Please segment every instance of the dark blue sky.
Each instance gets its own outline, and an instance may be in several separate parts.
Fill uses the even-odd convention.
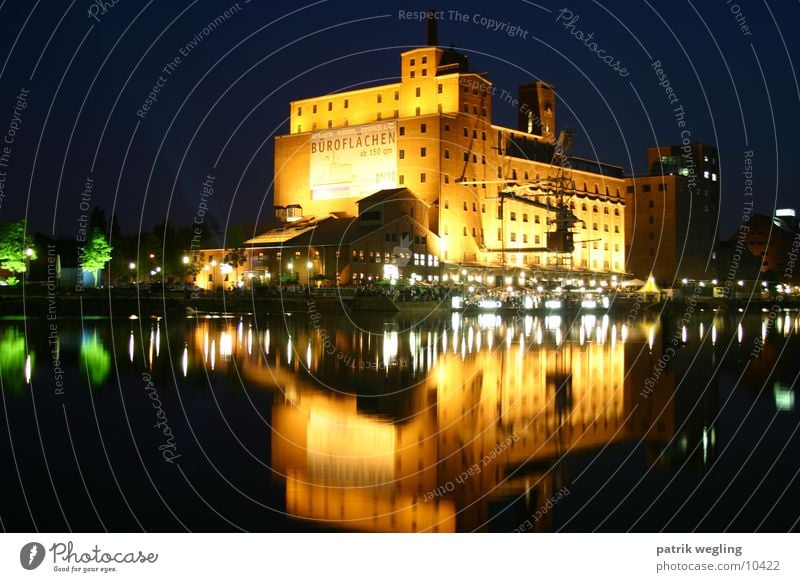
[[[13,119],[16,127],[0,199],[0,222],[28,215],[32,230],[74,234],[87,175],[94,179],[91,201],[117,213],[123,231],[134,232],[141,223],[148,229],[165,218],[188,225],[195,215],[206,175],[215,175],[211,209],[221,224],[269,220],[271,214],[272,136],[286,132],[289,100],[397,80],[400,51],[425,43],[424,24],[400,18],[400,12],[431,8],[446,11],[439,25],[439,43],[468,52],[473,70],[487,72],[497,88],[516,94],[517,85],[539,79],[555,84],[559,95],[557,129],[569,123],[576,132],[575,153],[625,167],[626,173],[644,170],[647,146],[680,142],[683,129],[695,140],[718,145],[721,155],[721,234],[728,237],[742,213],[744,152],[752,149],[756,209],[769,213],[774,206],[800,206],[799,90],[794,61],[800,54],[794,24],[800,21],[798,2],[712,1],[632,2],[440,2],[437,6],[388,2],[361,4],[334,0],[312,3],[241,1],[227,20],[208,35],[202,29],[236,2],[121,1],[104,12],[87,0],[71,2],[8,0],[0,3],[1,60],[0,131],[5,137]],[[651,64],[659,59],[686,114],[686,127],[681,129]],[[594,45],[628,71],[624,78],[571,32],[593,33]],[[496,96],[494,122],[515,127],[517,110]],[[516,37],[486,28],[484,18],[520,28]],[[156,100],[142,118],[136,114],[162,76]],[[563,8],[579,18],[569,29],[558,19]],[[20,90],[28,90],[27,109],[14,111]],[[162,70],[177,57],[182,61],[168,74]]]

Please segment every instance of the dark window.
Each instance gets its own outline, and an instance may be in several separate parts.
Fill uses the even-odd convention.
[[[426,133],[426,131],[427,127],[425,123],[422,123],[420,126],[420,133]]]

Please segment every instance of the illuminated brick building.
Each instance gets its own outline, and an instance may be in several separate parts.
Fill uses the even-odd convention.
[[[465,270],[494,284],[499,277],[565,265],[578,271],[612,275],[624,273],[624,176],[621,168],[568,156],[564,165],[571,183],[563,202],[575,214],[574,250],[556,254],[555,209],[559,201],[550,179],[556,174],[555,97],[553,87],[541,81],[519,87],[519,128],[511,129],[492,124],[492,82],[482,74],[470,72],[465,54],[431,45],[401,53],[401,79],[396,83],[292,101],[288,134],[276,137],[274,197],[276,222],[247,243],[252,259],[243,271],[266,282],[291,273],[303,283],[306,276],[326,276],[344,283],[378,277],[414,275],[433,281],[456,276]],[[499,197],[500,192],[515,192],[514,196]]]
[[[625,248],[628,259],[627,270],[643,278],[652,273],[659,283],[670,287],[683,278],[711,280],[715,276],[718,203],[719,199],[718,164],[717,150],[712,146],[694,143],[684,146],[648,147],[648,174],[628,177],[626,181]]]

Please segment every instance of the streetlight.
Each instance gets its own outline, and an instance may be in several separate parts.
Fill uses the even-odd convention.
[[[290,275],[290,280],[294,281],[293,280],[293,262],[290,261],[287,265],[288,270]]]
[[[184,279],[185,281],[188,277],[188,265],[190,261],[190,258],[186,255],[185,254],[182,258],[182,262],[184,266]]]
[[[311,270],[313,267],[313,263],[309,260],[306,265],[307,269],[307,274],[308,280],[307,282],[309,286],[310,284]]]

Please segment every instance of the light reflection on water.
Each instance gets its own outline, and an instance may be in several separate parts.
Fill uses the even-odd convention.
[[[770,322],[764,314],[744,319],[704,316],[686,325],[667,318],[642,318],[635,322],[595,315],[506,318],[490,314],[433,318],[418,326],[366,319],[362,329],[345,318],[327,317],[325,327],[312,327],[300,318],[189,320],[168,338],[178,378],[203,391],[206,373],[228,374],[234,368],[247,390],[275,390],[271,414],[270,459],[274,480],[284,486],[286,511],[295,518],[330,527],[364,531],[458,531],[514,529],[563,487],[578,487],[571,458],[594,457],[617,444],[638,443],[646,458],[645,466],[672,471],[685,466],[702,475],[719,452],[720,397],[718,364],[739,372],[749,362],[739,389],[767,393],[776,412],[795,414],[794,387],[779,375],[766,372],[776,364],[786,365],[779,353],[799,330],[796,312]],[[0,324],[0,368],[6,388],[20,393],[44,368],[32,366],[36,348],[27,348],[20,323],[4,322]],[[170,365],[161,349],[161,321],[119,329],[123,359],[152,370]],[[80,359],[95,391],[110,383],[111,347],[100,327],[84,325],[79,345]],[[567,501],[535,523],[534,531],[552,530],[556,514],[576,510]],[[656,369],[658,381],[651,393],[643,388]],[[764,341],[758,356],[750,361],[755,339]],[[60,341],[59,351],[71,349],[69,342]]]

